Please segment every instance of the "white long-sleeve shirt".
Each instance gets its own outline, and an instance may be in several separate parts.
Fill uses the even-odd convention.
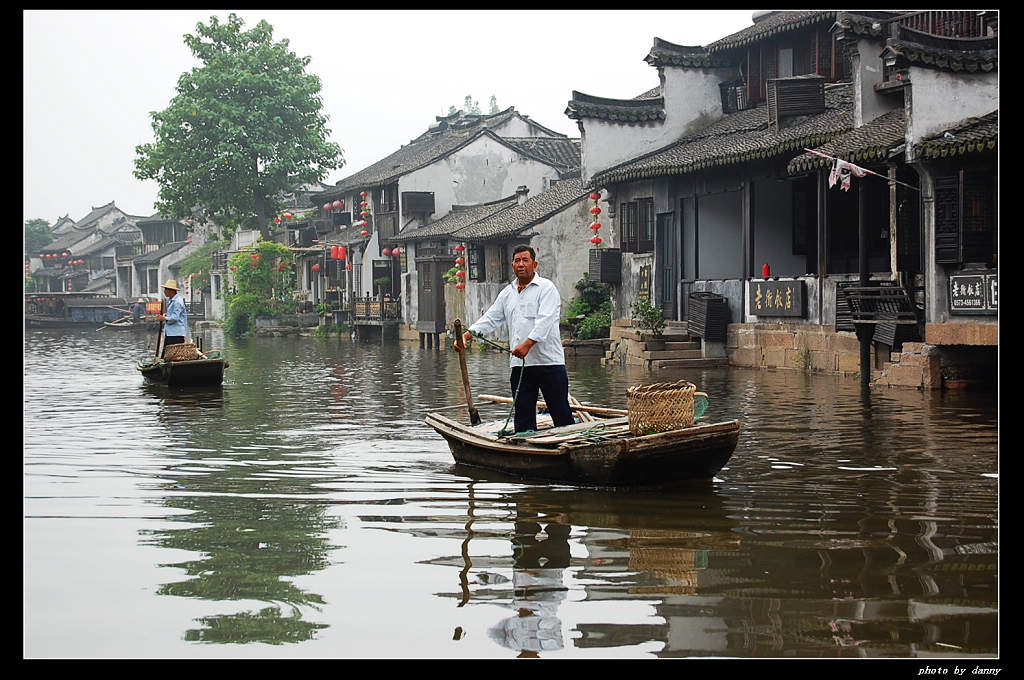
[[[481,318],[469,327],[471,331],[484,334],[491,333],[506,324],[508,329],[510,348],[514,348],[529,338],[536,342],[526,356],[525,366],[565,364],[565,359],[559,329],[561,299],[557,289],[551,281],[535,274],[533,279],[520,294],[515,280],[501,291],[492,305]],[[523,361],[510,355],[510,366],[523,366]]]

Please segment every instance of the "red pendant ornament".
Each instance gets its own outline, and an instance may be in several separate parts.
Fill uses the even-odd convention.
[[[455,264],[460,266],[465,264],[465,260],[463,257],[459,257],[455,260]]]
[[[384,248],[382,251],[382,255],[385,256],[389,257],[393,254],[390,248]]]
[[[320,271],[320,267],[319,263],[315,263],[311,268],[313,272],[317,273]]]
[[[341,260],[345,260],[347,256],[347,251],[345,246],[338,246],[338,255],[337,259]]]
[[[465,283],[460,282],[455,285],[456,289],[460,290],[464,290],[466,286]]]
[[[336,210],[340,210],[344,208],[344,204],[343,201],[339,200],[335,200],[332,205],[333,209]]]
[[[596,249],[601,247],[602,239],[598,236],[598,232],[602,225],[597,219],[597,216],[602,212],[600,207],[597,204],[600,198],[600,192],[592,192],[589,197],[594,203],[594,204],[589,211],[594,216],[594,220],[589,226],[594,235],[590,240]]]
[[[327,212],[331,211],[333,207],[332,203],[329,202],[324,204],[323,209],[326,213]]]
[[[400,248],[394,248],[392,251],[392,255],[395,257],[399,257],[400,256],[402,252]]]

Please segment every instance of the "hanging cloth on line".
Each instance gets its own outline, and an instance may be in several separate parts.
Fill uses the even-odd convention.
[[[839,159],[835,159],[829,177],[829,187],[833,188],[838,181],[842,190],[847,192],[850,188],[851,181],[850,178],[851,174],[859,178],[863,177],[870,172],[854,164]]]

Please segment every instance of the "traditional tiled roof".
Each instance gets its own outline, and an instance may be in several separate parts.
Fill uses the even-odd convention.
[[[501,142],[503,138],[490,130],[518,115],[539,128],[546,129],[510,108],[492,115],[468,116],[460,112],[446,117],[437,117],[438,124],[389,155],[369,166],[341,180],[331,189],[319,195],[319,200],[333,200],[350,191],[385,184],[403,175],[430,164],[452,153],[483,135],[488,135]],[[565,138],[561,133],[550,133]]]
[[[112,236],[108,236],[80,250],[76,250],[75,254],[80,257],[85,257],[118,245],[122,242]]]
[[[136,257],[132,259],[133,264],[156,264],[165,256],[175,252],[188,244],[185,240],[180,242],[170,242],[153,251]]]
[[[40,252],[51,252],[73,248],[74,246],[90,236],[94,230],[83,231],[73,230],[49,243],[41,248]]]
[[[362,236],[363,226],[352,225],[341,229],[337,233],[328,234],[323,241],[327,245],[341,244],[342,245],[348,245],[364,243],[370,239],[370,235]]]
[[[893,149],[905,143],[906,133],[906,123],[904,110],[900,108],[887,113],[820,146],[812,148],[816,151],[851,163],[862,164],[869,162],[884,162]],[[787,169],[790,174],[797,174],[831,165],[832,161],[810,153],[803,153],[788,163]]]
[[[78,228],[86,228],[90,226],[101,217],[112,210],[116,209],[115,202],[111,201],[112,202],[99,207],[94,207],[88,215],[77,221],[76,226]]]
[[[667,66],[694,68],[708,68],[731,65],[733,61],[724,59],[719,55],[714,55],[702,46],[681,46],[655,37],[652,48],[644,59],[649,64],[656,67]]]
[[[653,99],[657,98],[662,97],[662,87],[659,83],[659,85],[633,98],[637,100]]]
[[[826,11],[802,10],[800,11],[783,11],[775,13],[758,21],[751,26],[707,45],[707,51],[712,53],[744,46],[777,35],[822,22],[833,22],[837,15],[838,11]]]
[[[523,155],[534,158],[567,172],[578,170],[581,164],[581,154],[580,139],[535,137],[502,137],[506,143]]]
[[[971,118],[937,136],[926,139],[915,145],[915,156],[925,159],[934,159],[995,150],[998,143],[998,110],[979,118]]]
[[[932,35],[900,26],[897,37],[887,39],[882,53],[883,59],[888,53],[900,57],[908,63],[913,65],[957,72],[990,72],[997,69],[998,61],[998,37],[966,38],[950,38]]]
[[[468,206],[454,206],[449,214],[417,229],[402,232],[390,240],[401,242],[418,241],[430,239],[448,238],[465,227],[497,213],[502,211],[506,211],[518,204],[518,197],[515,195],[487,203]]]
[[[580,177],[575,177],[557,182],[547,190],[510,209],[497,212],[458,231],[454,236],[460,240],[469,241],[482,241],[508,239],[518,236],[525,230],[542,222],[554,214],[577,202],[586,199],[590,191],[584,189]]]
[[[564,114],[572,119],[595,118],[631,125],[642,124],[652,121],[665,119],[664,98],[660,96],[643,99],[615,99],[598,97],[574,91]]]
[[[728,114],[694,134],[689,135],[668,146],[596,174],[588,184],[592,187],[643,178],[684,174],[717,166],[723,166],[786,155],[803,148],[821,145],[851,129],[853,122],[853,105],[852,86],[848,83],[825,85],[825,112],[818,114],[795,117],[788,121],[785,127],[777,131],[769,125],[765,105]]]

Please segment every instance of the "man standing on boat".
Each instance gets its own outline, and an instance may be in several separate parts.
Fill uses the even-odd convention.
[[[511,373],[510,382],[515,403],[515,432],[521,432],[537,430],[537,393],[542,393],[555,427],[574,423],[568,399],[568,380],[559,328],[561,299],[557,289],[551,281],[536,274],[538,264],[534,249],[527,245],[518,245],[513,250],[513,270],[517,279],[503,289],[487,312],[464,333],[464,340],[468,343],[474,333],[490,333],[503,326],[507,327],[509,335]],[[456,342],[456,351],[462,351]]]
[[[184,343],[187,333],[187,314],[184,303],[178,294],[178,285],[175,279],[170,279],[163,285],[164,293],[168,300],[165,313],[155,317],[156,321],[165,322],[164,333],[164,345],[163,352],[165,353],[168,345]]]

